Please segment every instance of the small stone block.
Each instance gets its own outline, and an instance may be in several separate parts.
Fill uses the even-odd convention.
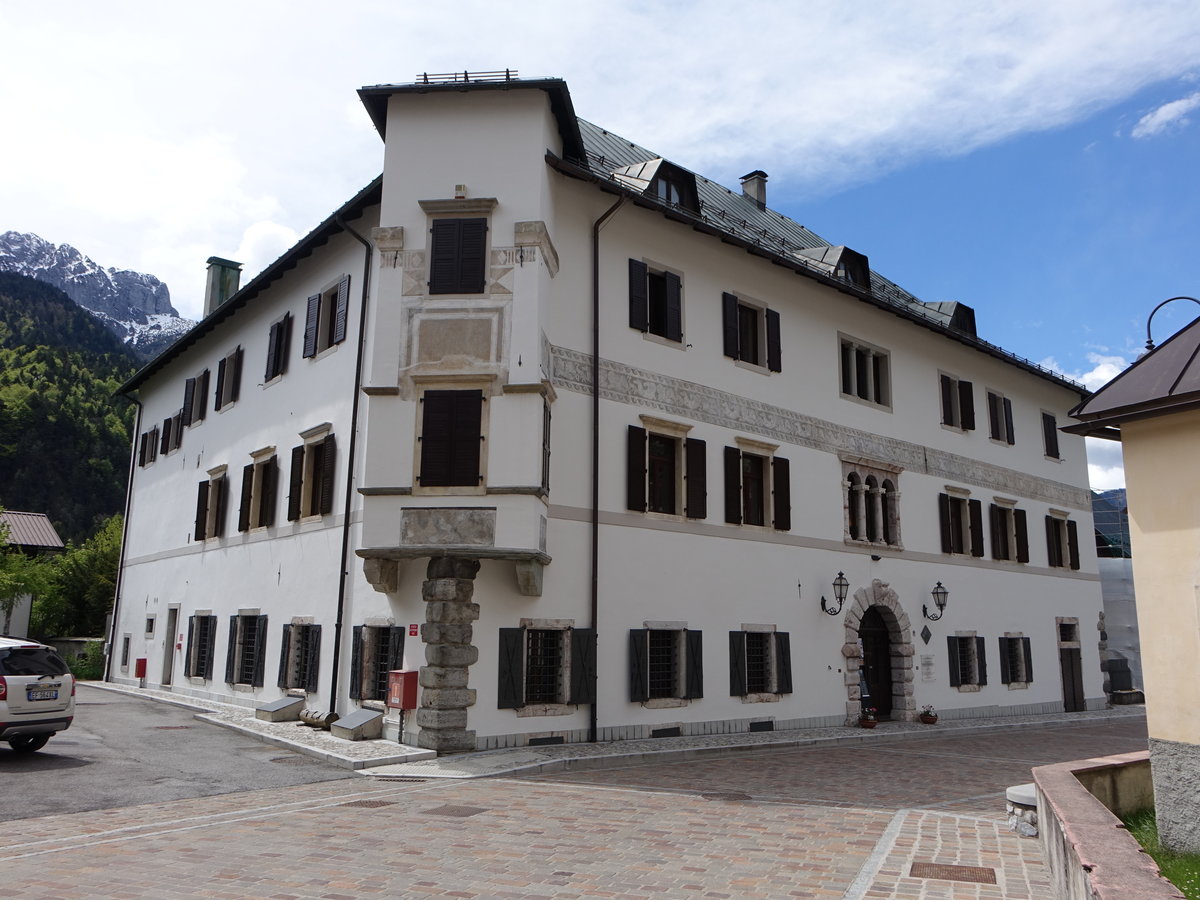
[[[354,741],[379,738],[382,734],[383,720],[383,714],[374,710],[360,709],[340,718],[330,725],[330,730],[333,736]]]
[[[305,702],[304,698],[294,697],[284,697],[258,706],[255,711],[255,719],[272,722],[293,721],[299,720],[301,711]]]
[[[1011,786],[1006,789],[1006,799],[1012,803],[1030,807],[1037,807],[1036,789],[1034,782],[1020,785]]]

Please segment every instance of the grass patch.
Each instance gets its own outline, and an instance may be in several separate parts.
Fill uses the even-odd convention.
[[[1155,812],[1152,808],[1131,814],[1123,819],[1126,826],[1145,851],[1150,855],[1159,867],[1163,876],[1167,879],[1190,900],[1200,900],[1200,854],[1178,853],[1164,848],[1160,845]]]

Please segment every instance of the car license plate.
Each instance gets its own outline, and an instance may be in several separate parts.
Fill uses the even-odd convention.
[[[26,697],[30,701],[58,700],[58,689],[29,689]]]

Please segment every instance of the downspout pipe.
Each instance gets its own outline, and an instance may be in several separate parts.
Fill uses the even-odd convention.
[[[122,528],[122,536],[108,644],[108,652],[105,664],[104,682],[108,682],[111,676],[112,660],[116,652],[116,638],[119,620],[119,610],[122,593],[128,538],[128,534],[134,479],[136,468],[139,435],[143,412],[141,401],[131,397],[136,409],[132,434],[128,476]],[[175,641],[172,635],[168,646],[173,649]]]
[[[599,462],[600,382],[600,266],[599,244],[600,231],[610,218],[624,205],[626,198],[622,196],[592,224],[592,430],[591,539],[590,618],[592,627],[599,642],[598,614],[599,572]],[[589,730],[589,742],[596,742],[598,715],[596,697],[590,707]],[[597,652],[597,663],[601,655]]]
[[[347,453],[348,459],[346,477],[337,608],[334,630],[334,640],[330,688],[329,711],[336,714],[339,688],[339,667],[349,566],[348,559],[350,551],[353,501],[355,493],[354,476],[360,403],[366,339],[366,322],[370,285],[371,267],[374,249],[372,243],[348,225],[339,214],[333,218],[339,226],[363,245],[364,255],[358,341],[352,401],[350,438]]]

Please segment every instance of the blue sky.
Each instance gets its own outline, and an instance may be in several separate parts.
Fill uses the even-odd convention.
[[[508,6],[484,0],[431,4],[399,0],[266,0],[171,4],[147,0],[0,3],[0,100],[8,133],[0,145],[0,229],[33,232],[54,243],[70,243],[103,265],[152,273],[165,280],[182,315],[199,317],[205,260],[212,254],[243,261],[247,278],[260,270],[380,172],[383,148],[355,93],[359,86],[410,81],[419,73],[513,67],[523,75],[565,77],[579,114],[736,190],[739,176],[758,167],[770,173],[769,203],[830,240],[866,253],[875,268],[927,301],[957,299],[976,308],[981,337],[1098,387],[1137,356],[1152,306],[1173,294],[1200,294],[1197,162],[1200,137],[1200,5],[1191,0],[1017,0],[978,5],[952,0],[773,2],[769,0],[616,0],[592,5],[530,0]],[[1092,458],[1094,486],[1120,484],[1120,454],[1110,445]],[[1200,311],[1180,302],[1155,317],[1159,342]]]

